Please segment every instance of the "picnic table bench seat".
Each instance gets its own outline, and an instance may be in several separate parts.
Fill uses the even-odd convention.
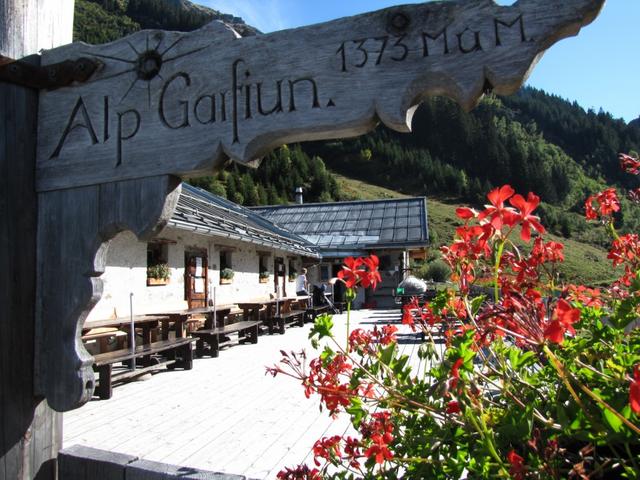
[[[230,340],[226,340],[226,336],[234,333],[238,333],[238,338],[240,343],[247,342],[254,344],[258,343],[258,332],[261,321],[242,321],[210,329],[203,329],[191,332],[191,335],[197,339],[196,346],[196,354],[199,358],[205,355],[206,347],[208,344],[211,357],[218,357],[220,348],[230,343]]]
[[[307,318],[309,322],[314,322],[317,316],[323,313],[328,312],[332,309],[329,304],[323,304],[321,305],[314,305],[313,307],[309,307],[306,311]]]
[[[112,386],[114,381],[126,379],[163,366],[172,369],[178,367],[189,371],[193,366],[193,355],[191,344],[195,339],[187,337],[164,340],[137,346],[133,352],[129,349],[125,349],[102,353],[94,355],[94,368],[98,374],[98,385],[95,390],[100,399],[109,399],[112,395]],[[135,370],[129,370],[113,374],[113,365],[122,362],[127,362],[142,357],[146,358],[143,363],[144,368]],[[162,353],[168,358],[163,362],[152,362],[151,356]]]
[[[304,326],[306,313],[306,310],[297,310],[282,311],[266,318],[266,322],[270,336],[274,333],[274,327],[278,326],[278,333],[283,334],[285,333],[285,328],[287,323],[294,324],[298,326]]]
[[[116,328],[97,328],[86,331],[88,332],[82,334],[81,339],[84,341],[96,340],[104,338],[117,337],[125,336],[128,334],[123,331]]]
[[[122,347],[124,340],[127,336],[127,333],[117,328],[94,328],[92,329],[88,329],[82,334],[81,339],[86,345],[93,344],[98,346],[99,352],[105,351],[111,342],[116,341],[119,347]]]

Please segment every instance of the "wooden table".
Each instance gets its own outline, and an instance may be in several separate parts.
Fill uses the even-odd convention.
[[[186,337],[186,330],[185,326],[191,316],[196,315],[206,315],[205,327],[213,328],[214,312],[217,316],[221,314],[224,317],[236,306],[232,304],[223,304],[213,307],[213,306],[179,310],[168,311],[152,314],[154,316],[165,317],[162,321],[162,339],[167,341],[169,333],[170,324],[174,323],[177,338],[181,338]]]
[[[142,344],[151,344],[151,331],[158,326],[159,322],[165,321],[167,319],[165,316],[151,315],[138,315],[133,317],[134,328],[138,328],[142,329]],[[86,322],[83,327],[83,335],[86,335],[91,329],[102,328],[114,328],[126,331],[130,333],[131,323],[131,317],[121,317],[119,318],[101,320]]]
[[[275,306],[278,310],[280,305],[286,302],[309,300],[310,296],[290,296],[290,297],[255,299],[238,303],[238,307],[243,310],[243,321],[254,320],[260,320],[259,315],[262,308],[265,307]]]
[[[132,317],[121,317],[121,318],[101,320],[86,322],[83,329],[83,335],[91,329],[100,328],[114,328],[118,329],[114,333],[114,337],[117,331],[122,330],[127,332],[127,342],[129,349],[136,343],[132,337],[131,326]],[[160,323],[166,322],[168,320],[166,316],[158,315],[138,315],[133,317],[134,329],[142,329],[142,345],[143,348],[152,344],[152,331],[158,327]],[[150,356],[145,356],[142,363],[150,364],[151,360]],[[104,340],[100,345],[100,351],[99,356],[104,354]]]
[[[298,301],[308,301],[309,296],[293,296],[289,297],[262,299],[257,299],[244,302],[238,302],[238,307],[243,310],[243,321],[261,321],[269,327],[269,333],[273,334],[273,320],[280,316],[282,310],[288,310],[291,303]],[[279,332],[283,333],[282,327]]]

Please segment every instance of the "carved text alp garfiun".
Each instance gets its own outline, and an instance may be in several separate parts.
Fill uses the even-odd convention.
[[[271,86],[263,81],[252,81],[253,75],[242,58],[233,63],[231,71],[231,88],[191,95],[192,77],[188,72],[177,72],[163,82],[159,92],[156,112],[162,125],[169,130],[177,130],[189,127],[231,123],[232,143],[239,143],[241,135],[241,123],[255,118],[295,112],[301,109],[323,109],[318,82],[311,76],[285,78],[273,81]],[[144,115],[154,112],[142,112],[134,108],[118,109],[106,95],[102,103],[103,136],[98,138],[96,127],[97,112],[90,112],[85,99],[79,97],[72,109],[56,147],[49,158],[54,159],[60,156],[69,135],[75,130],[86,130],[87,140],[93,145],[110,141],[110,123],[114,113],[116,121],[115,156],[115,168],[123,163],[123,152],[125,143],[135,138],[143,127]],[[324,107],[335,107],[334,99],[328,98]]]

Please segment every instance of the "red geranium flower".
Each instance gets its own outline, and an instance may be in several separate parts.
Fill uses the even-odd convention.
[[[553,343],[562,344],[564,338],[565,332],[569,331],[571,334],[575,334],[575,330],[573,327],[573,323],[579,321],[581,312],[578,308],[573,308],[565,299],[560,299],[556,307],[551,321],[544,332],[544,337]]]
[[[620,154],[619,157],[622,169],[626,172],[637,176],[640,172],[640,160],[631,156],[624,154]]]
[[[587,307],[599,308],[603,306],[603,302],[600,298],[601,294],[600,290],[596,288],[591,288],[581,285],[577,286],[573,285],[569,285],[567,288],[571,298]]]
[[[640,203],[640,188],[635,188],[637,189],[633,189],[628,192],[628,197],[632,202],[636,203]]]
[[[314,462],[316,466],[320,466],[321,462],[317,459],[323,459],[330,462],[332,456],[341,457],[340,444],[342,437],[335,435],[335,436],[327,438],[326,437],[319,440],[313,445]]]
[[[372,441],[372,445],[363,454],[368,458],[375,457],[376,464],[382,464],[385,460],[389,460],[393,459],[393,455],[388,446],[394,439],[393,434],[394,426],[391,420],[391,413],[386,412],[377,412],[372,415],[373,420],[362,424],[360,428],[364,438],[368,438]]]
[[[589,220],[596,220],[600,217],[609,217],[614,213],[620,211],[620,205],[615,188],[609,188],[595,195],[590,196],[585,203],[586,218]],[[595,202],[596,207],[593,206]]]
[[[478,212],[476,210],[469,208],[465,207],[461,207],[456,209],[456,215],[461,219],[466,221],[476,217],[478,216]]]
[[[621,236],[613,241],[610,251],[607,258],[612,260],[614,267],[624,263],[628,263],[635,267],[637,267],[640,260],[640,237],[636,234],[627,234]]]
[[[374,443],[364,453],[367,458],[375,457],[376,464],[382,464],[385,460],[389,460],[393,459],[393,455],[389,449],[382,436],[378,434],[374,434],[371,438]]]
[[[379,260],[377,256],[372,254],[368,257],[360,259],[361,261],[361,265],[367,266],[367,270],[356,270],[356,274],[360,277],[362,286],[366,288],[372,287],[371,288],[375,289],[378,283],[381,282],[381,276],[378,270]]]
[[[518,216],[522,225],[521,236],[522,240],[529,243],[531,236],[531,229],[532,227],[541,234],[545,233],[544,227],[540,224],[538,216],[530,215],[538,206],[541,199],[530,191],[526,200],[519,194],[514,195],[509,201],[511,205],[520,210]]]
[[[504,206],[505,202],[513,196],[515,192],[513,188],[509,185],[505,185],[492,191],[486,196],[492,204],[487,206],[485,210],[478,215],[478,219],[481,220],[488,218],[493,227],[497,230],[501,229],[503,225],[513,226],[517,220],[517,216],[513,210]]]
[[[323,477],[317,469],[311,469],[306,465],[301,465],[294,468],[285,468],[285,470],[280,471],[277,475],[277,480],[321,480]]]
[[[402,324],[409,325],[415,332],[415,326],[416,314],[419,313],[421,308],[417,297],[413,297],[410,302],[403,305],[403,311]]]
[[[338,277],[346,284],[347,288],[353,288],[357,285],[359,280],[358,269],[362,264],[362,258],[355,259],[352,257],[347,257],[344,262],[343,269],[338,272]]]
[[[456,414],[461,412],[461,410],[458,402],[456,401],[452,401],[447,404],[446,411],[447,414]]]
[[[634,378],[632,382],[630,387],[629,400],[630,405],[633,411],[638,415],[640,415],[640,365],[636,365],[633,376]]]
[[[515,480],[520,480],[524,479],[525,469],[524,461],[523,457],[519,456],[513,449],[507,455],[507,459],[511,466],[509,472]]]
[[[459,370],[462,365],[464,364],[464,359],[460,358],[456,360],[456,361],[453,365],[451,371],[451,378],[449,382],[449,388],[455,389],[457,387],[460,376]]]

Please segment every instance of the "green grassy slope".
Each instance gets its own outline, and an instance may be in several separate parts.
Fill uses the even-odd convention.
[[[575,283],[594,284],[613,279],[616,275],[612,271],[611,261],[607,260],[607,252],[603,249],[573,240],[569,240],[552,235],[548,235],[546,239],[564,243],[565,247],[565,262],[561,270],[567,282]],[[434,248],[452,241],[455,228],[461,224],[454,212],[459,204],[448,203],[440,199],[428,198],[428,217],[431,240]],[[340,175],[334,173],[341,191],[349,198],[356,199],[406,198],[406,195],[381,187],[372,185]]]

